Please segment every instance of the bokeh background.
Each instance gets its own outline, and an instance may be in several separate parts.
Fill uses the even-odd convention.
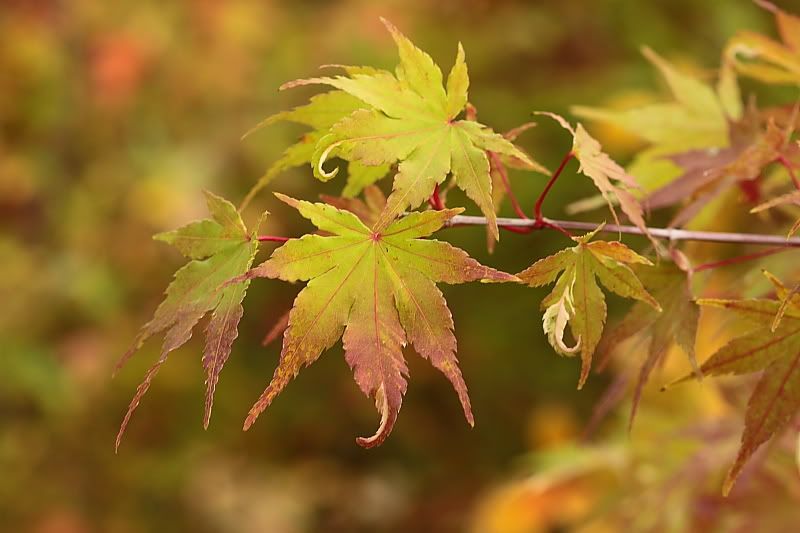
[[[646,395],[636,426],[627,434],[625,401],[585,437],[593,410],[617,370],[592,377],[584,390],[576,392],[578,362],[556,357],[543,339],[538,303],[545,292],[514,286],[470,285],[444,288],[455,318],[461,364],[471,392],[477,425],[469,430],[446,380],[416,355],[408,353],[412,377],[399,422],[384,446],[367,452],[354,444],[354,436],[371,434],[377,422],[372,403],[357,390],[338,346],[300,376],[246,434],[240,430],[244,414],[266,385],[278,358],[279,345],[260,347],[261,338],[289,307],[299,287],[272,281],[256,282],[249,291],[239,338],[219,383],[211,428],[202,431],[203,374],[197,337],[172,355],[134,417],[118,454],[113,451],[114,435],[139,379],[158,354],[158,341],[151,341],[112,382],[112,366],[153,310],[182,259],[173,249],[151,240],[151,235],[205,215],[203,188],[237,201],[302,130],[277,124],[241,142],[240,135],[265,116],[305,101],[314,89],[277,92],[281,82],[312,74],[324,63],[395,65],[395,48],[377,17],[386,16],[448,70],[459,39],[465,46],[471,79],[470,98],[483,122],[502,132],[530,119],[531,110],[567,111],[569,104],[630,105],[661,97],[665,90],[638,50],[647,44],[681,66],[711,79],[725,40],[741,27],[772,33],[770,17],[750,2],[602,0],[593,1],[431,0],[229,0],[102,2],[94,0],[5,0],[0,3],[0,390],[0,530],[46,533],[185,531],[205,532],[406,531],[619,531],[620,524],[652,531],[665,516],[673,531],[689,531],[728,505],[725,524],[746,524],[734,516],[748,505],[763,513],[800,492],[795,479],[788,479],[761,508],[753,497],[721,501],[718,483],[734,453],[741,422],[711,385]],[[491,256],[480,228],[459,228],[442,235],[486,263],[514,273],[564,244],[557,234],[505,235]],[[261,194],[244,214],[249,223],[270,209],[264,233],[298,236],[308,226],[268,194]],[[557,126],[542,124],[519,141],[543,163],[555,167],[571,141]],[[276,179],[271,189],[306,198],[340,191],[341,181],[320,185],[304,167]],[[551,217],[563,216],[562,205],[590,193],[589,185],[572,170],[557,184],[546,208]],[[625,162],[636,142],[613,130],[593,128],[610,152]],[[519,197],[530,206],[545,181],[541,175],[511,175]],[[610,321],[625,310],[612,296]],[[715,431],[690,425],[713,419]]]

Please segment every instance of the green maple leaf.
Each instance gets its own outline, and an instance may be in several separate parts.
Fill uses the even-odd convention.
[[[663,156],[698,149],[720,149],[730,145],[730,123],[741,119],[743,111],[740,94],[733,71],[726,65],[721,69],[718,87],[712,87],[697,79],[680,71],[663,58],[648,48],[643,48],[643,54],[659,71],[672,93],[674,101],[653,104],[622,111],[581,106],[571,107],[572,113],[582,118],[610,123],[646,141],[650,146],[639,153],[627,171],[638,178],[642,186],[647,190],[653,189],[680,175],[680,169]]]
[[[130,348],[117,365],[118,370],[152,335],[166,331],[160,357],[147,372],[132,400],[120,428],[116,443],[118,449],[123,434],[132,415],[169,353],[186,343],[191,337],[193,328],[203,316],[211,311],[211,317],[205,330],[206,340],[202,361],[207,377],[207,386],[203,426],[208,427],[216,384],[220,373],[231,351],[232,344],[238,334],[238,324],[244,311],[241,304],[250,282],[221,288],[225,282],[249,271],[258,248],[257,234],[248,232],[236,208],[228,201],[211,193],[205,192],[211,218],[194,222],[174,231],[158,234],[153,238],[173,245],[191,261],[176,272],[174,280],[165,291],[166,296],[155,312],[153,318],[141,329]]]
[[[469,81],[463,48],[459,45],[456,60],[444,87],[442,72],[429,55],[416,47],[392,25],[384,20],[399,49],[400,63],[394,74],[384,70],[346,70],[347,76],[322,77],[299,80],[285,84],[282,88],[314,84],[328,85],[352,95],[367,105],[339,121],[317,142],[312,160],[315,176],[325,181],[335,176],[338,169],[328,172],[323,169],[325,161],[334,156],[372,166],[399,164],[386,209],[378,223],[377,229],[384,229],[404,210],[417,207],[431,195],[435,185],[442,183],[450,173],[455,183],[482,211],[489,221],[489,228],[496,240],[498,235],[487,151],[513,158],[530,170],[547,171],[511,142],[478,122],[456,119],[466,106]]]
[[[739,73],[766,83],[800,85],[800,17],[787,13],[771,3],[764,0],[757,0],[758,4],[774,14],[782,43],[756,33],[748,31],[741,31],[729,41],[724,53],[725,57]]]
[[[656,146],[661,154],[681,152],[689,149],[723,147],[728,145],[729,118],[736,119],[741,116],[741,102],[733,98],[728,101],[721,96],[726,90],[715,89],[701,81],[680,71],[649,48],[643,48],[643,54],[660,72],[672,93],[674,102],[652,104],[624,111],[620,111],[577,106],[570,109],[578,117],[609,122]]]
[[[749,458],[765,442],[788,426],[800,408],[800,295],[790,293],[779,281],[769,276],[775,284],[780,300],[789,300],[788,306],[777,300],[753,299],[739,300],[705,299],[697,300],[700,305],[727,309],[753,328],[750,332],[736,338],[721,348],[702,364],[701,370],[706,376],[737,375],[761,372],[761,376],[748,402],[745,418],[745,426],[738,455],[725,480],[723,491],[727,494]],[[779,313],[783,313],[775,330],[771,331],[770,325]]]
[[[659,265],[642,267],[636,265],[633,270],[645,288],[649,289],[654,298],[661,306],[661,313],[650,305],[642,302],[635,303],[627,315],[604,335],[596,351],[601,358],[609,356],[619,344],[635,335],[647,334],[646,357],[640,369],[634,392],[629,422],[632,426],[643,388],[653,370],[663,359],[672,345],[676,343],[687,356],[693,368],[697,370],[697,364],[695,356],[695,345],[699,316],[699,308],[693,300],[686,273],[673,263],[663,262]]]
[[[540,260],[516,276],[533,288],[556,282],[554,289],[540,304],[544,311],[543,328],[549,342],[557,353],[568,356],[581,355],[582,365],[578,388],[582,387],[589,373],[593,353],[601,338],[606,316],[605,297],[598,284],[598,280],[609,290],[621,296],[643,301],[659,311],[660,305],[647,291],[627,264],[651,264],[647,259],[635,253],[620,242],[589,241],[599,230],[575,239],[577,245]],[[566,325],[569,324],[575,344],[569,347],[564,340]]]
[[[319,197],[326,203],[340,210],[348,211],[354,214],[368,227],[373,226],[385,207],[386,199],[382,191],[376,185],[370,185],[364,188],[364,199],[345,197],[335,197],[323,194]],[[262,345],[268,345],[280,337],[288,326],[289,310],[277,320],[264,337]]]
[[[353,214],[322,203],[312,203],[276,195],[331,236],[308,235],[290,241],[274,251],[270,259],[253,269],[246,277],[278,278],[287,281],[308,281],[307,285],[299,294],[290,313],[278,366],[269,385],[249,413],[244,427],[248,429],[259,415],[299,372],[342,338],[347,362],[354,371],[355,380],[363,392],[374,400],[381,417],[380,427],[372,437],[356,439],[361,446],[370,447],[380,444],[392,430],[406,389],[408,371],[401,349],[410,342],[419,354],[426,358],[450,380],[458,394],[467,420],[472,426],[473,418],[465,384],[458,366],[452,318],[436,282],[459,283],[477,280],[516,281],[515,277],[481,265],[463,251],[444,242],[420,239],[438,230],[461,209],[413,213],[380,229],[368,227]]]

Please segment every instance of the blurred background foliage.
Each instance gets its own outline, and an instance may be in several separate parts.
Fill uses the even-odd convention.
[[[465,45],[472,83],[470,97],[483,121],[501,132],[528,120],[533,109],[566,113],[569,104],[624,106],[658,99],[665,91],[638,49],[647,44],[684,68],[712,77],[724,42],[739,28],[772,32],[769,16],[747,1],[621,0],[534,2],[507,0],[182,1],[5,0],[0,6],[0,361],[4,376],[0,391],[0,530],[49,533],[177,531],[301,532],[308,531],[739,531],[774,519],[774,532],[797,519],[800,493],[790,445],[777,444],[726,501],[719,496],[720,481],[737,448],[743,398],[716,383],[692,384],[661,394],[657,387],[686,369],[676,356],[646,393],[630,436],[625,402],[597,425],[589,422],[604,390],[642,361],[634,345],[624,359],[576,393],[577,362],[555,357],[542,336],[538,304],[545,290],[478,284],[444,288],[455,318],[461,365],[470,388],[477,425],[470,431],[445,380],[415,355],[409,356],[413,379],[394,435],[380,449],[364,451],[352,439],[375,429],[374,407],[356,388],[338,348],[303,373],[248,433],[239,431],[245,412],[269,380],[280,346],[260,347],[261,338],[289,307],[299,287],[264,280],[251,287],[238,343],[220,381],[211,429],[201,430],[203,376],[197,339],[171,356],[134,419],[118,455],[113,454],[114,435],[136,383],[158,353],[153,340],[113,382],[111,367],[155,308],[181,257],[149,236],[205,215],[203,188],[237,201],[301,131],[292,125],[274,125],[241,142],[240,135],[264,116],[303,102],[312,89],[278,93],[281,82],[311,74],[322,63],[394,65],[395,49],[377,17],[386,16],[447,69],[460,39]],[[484,262],[514,273],[564,244],[556,234],[504,235],[494,255],[488,255],[482,230],[463,228],[441,234]],[[541,161],[553,167],[570,147],[570,139],[553,124],[543,123],[520,140]],[[273,212],[262,232],[290,236],[308,230],[292,211],[262,193],[244,215],[250,223],[266,208]],[[306,168],[286,173],[271,188],[305,198],[340,192],[341,181],[320,185]],[[561,205],[589,194],[588,183],[573,172],[558,182],[546,208],[550,216],[563,216]],[[617,130],[593,128],[608,150],[624,162],[637,144]],[[545,181],[540,175],[512,175],[518,196],[530,205]],[[710,333],[698,356],[706,357],[722,338]],[[720,317],[704,316],[707,331],[719,330]],[[610,321],[625,309],[612,297]]]

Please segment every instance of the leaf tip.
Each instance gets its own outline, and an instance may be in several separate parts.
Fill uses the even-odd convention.
[[[727,475],[722,487],[722,493],[723,497],[728,497],[736,481],[738,474],[734,474],[732,470]]]
[[[274,196],[281,201],[293,207],[295,207],[299,204],[299,200],[284,194],[277,192],[273,192]]]
[[[166,231],[164,232],[160,232],[153,235],[152,238],[153,240],[170,244],[174,241],[174,231]]]
[[[379,20],[384,26],[392,35],[395,38],[400,33],[396,26],[386,18],[382,16],[378,16]]]
[[[524,281],[516,275],[493,269],[488,269],[487,272],[480,280],[481,283],[503,283],[507,282],[520,283],[524,283]]]

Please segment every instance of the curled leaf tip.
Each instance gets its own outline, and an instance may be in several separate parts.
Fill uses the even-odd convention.
[[[385,389],[385,385],[381,384],[375,395],[375,405],[381,415],[379,427],[373,435],[369,437],[356,437],[356,443],[360,446],[367,449],[381,445],[391,432],[397,417],[397,409],[390,406],[386,398]]]
[[[337,175],[339,171],[338,167],[334,168],[332,171],[328,172],[324,170],[323,166],[330,154],[333,149],[337,147],[340,143],[334,143],[329,146],[323,151],[317,164],[317,170],[321,176],[327,179],[332,179]]]

